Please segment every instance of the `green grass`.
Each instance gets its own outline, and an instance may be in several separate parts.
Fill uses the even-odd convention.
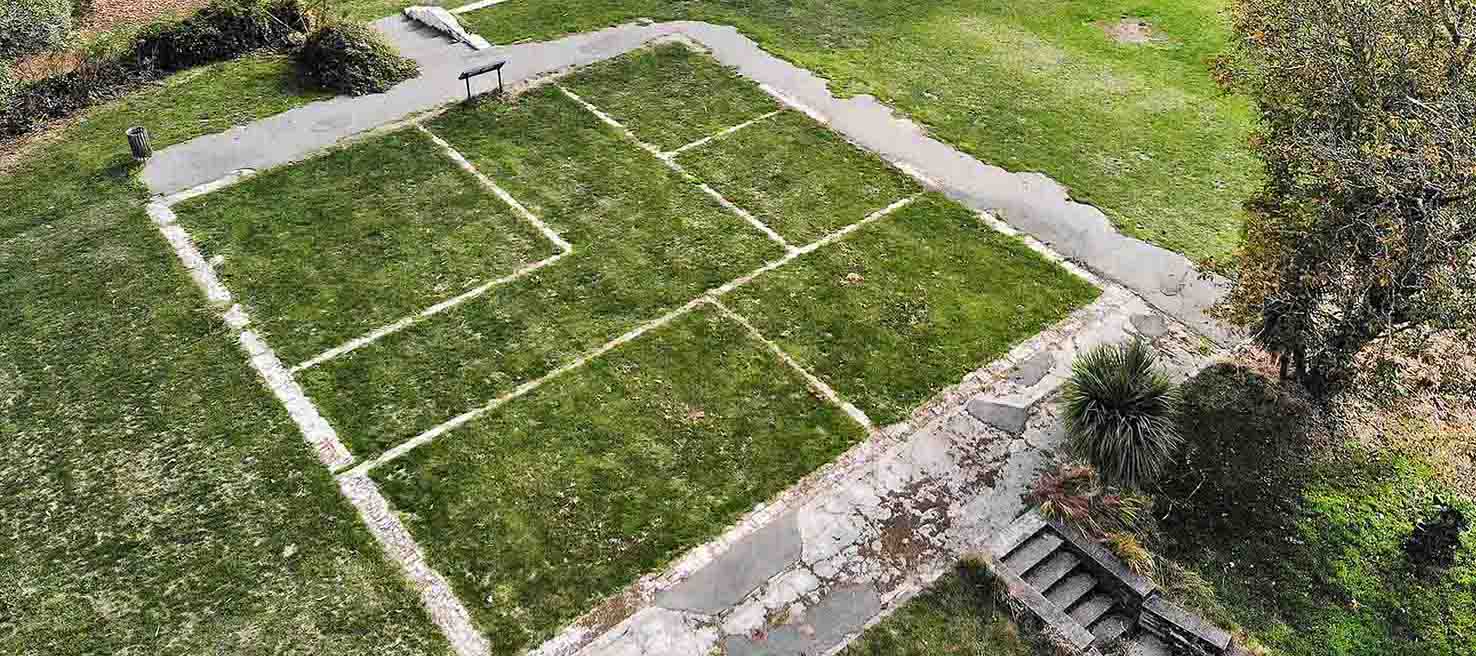
[[[929,194],[830,248],[823,248],[736,291],[732,307],[881,425],[900,420],[942,388],[958,382],[964,375],[1098,296],[1098,289],[1033,252],[1016,239],[999,234],[983,225],[975,214],[937,195]]]
[[[1419,518],[1427,515],[1439,495],[1476,517],[1476,502],[1439,482],[1432,467],[1417,456],[1366,448],[1347,439],[1342,426],[1328,420],[1318,408],[1276,383],[1248,370],[1223,365],[1208,370],[1186,385],[1185,435],[1190,440],[1176,473],[1163,482],[1160,498],[1173,500],[1163,524],[1169,555],[1193,567],[1213,584],[1220,608],[1217,622],[1240,625],[1274,653],[1292,655],[1476,655],[1476,533],[1467,531],[1454,568],[1433,578],[1419,578],[1408,563],[1402,546]]]
[[[1247,100],[1223,94],[1209,76],[1207,63],[1231,38],[1222,0],[929,0],[904,4],[886,0],[795,0],[788,2],[735,2],[728,0],[586,0],[578,3],[510,2],[459,16],[468,28],[498,43],[544,39],[570,32],[582,32],[645,17],[660,19],[696,19],[734,25],[771,51],[828,79],[837,93],[869,93],[925,125],[935,135],[983,161],[1014,171],[1041,171],[1069,187],[1074,198],[1097,205],[1125,232],[1195,257],[1227,254],[1236,243],[1243,215],[1240,205],[1258,181],[1258,166],[1246,145],[1255,117]],[[1151,21],[1167,40],[1147,46],[1121,45],[1107,38],[1096,22],[1117,20],[1128,14]]]
[[[1051,653],[1035,646],[1011,620],[1006,608],[996,603],[986,580],[981,580],[981,574],[970,566],[961,565],[959,570],[942,577],[927,590],[866,631],[841,652],[843,656],[1033,656]]]
[[[783,254],[779,247],[553,87],[543,87],[510,104],[492,103],[450,111],[429,125],[574,246],[574,253],[561,261],[380,342],[305,372],[300,378],[355,452],[364,456],[396,444],[541,375],[603,343]]]
[[[721,130],[778,109],[777,103],[751,82],[683,44],[673,43],[647,48],[623,57],[593,65],[567,81],[565,86],[622,123],[643,141],[668,151],[709,136]]]
[[[798,112],[787,112],[681,154],[678,161],[729,199],[772,228],[792,244],[802,245],[816,240],[920,190],[920,185],[893,169],[876,156],[856,148],[831,131]]]
[[[283,59],[254,57],[181,76],[96,110],[0,178],[0,305],[0,486],[0,652],[28,654],[441,654],[449,651],[392,564],[388,563],[282,410],[249,368],[230,333],[206,305],[141,207],[144,192],[130,179],[124,128],[148,124],[159,147],[305,103],[316,97],[296,89]]]
[[[373,473],[439,570],[446,573],[498,654],[513,654],[537,643],[611,593],[720,532],[740,515],[863,438],[863,431],[840,411],[808,390],[804,382],[740,326],[711,309],[700,309],[557,380]]]
[[[333,151],[308,162],[269,172],[234,187],[178,205],[175,211],[207,257],[222,256],[225,262],[215,268],[225,284],[251,308],[254,321],[263,326],[276,352],[288,362],[300,362],[334,346],[555,253],[557,249],[535,229],[451,161],[419,130],[408,128]]]

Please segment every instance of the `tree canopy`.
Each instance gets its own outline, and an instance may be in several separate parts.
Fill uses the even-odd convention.
[[[1253,97],[1263,122],[1253,144],[1265,167],[1264,184],[1248,203],[1250,214],[1236,264],[1236,285],[1226,306],[1229,316],[1252,328],[1260,344],[1281,358],[1283,376],[1295,376],[1315,390],[1328,391],[1359,368],[1386,356],[1426,349],[1434,336],[1454,334],[1469,340],[1476,317],[1476,66],[1476,0],[1239,0],[1234,17],[1240,42],[1221,70],[1229,84]]]

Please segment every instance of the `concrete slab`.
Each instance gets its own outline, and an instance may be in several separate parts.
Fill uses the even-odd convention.
[[[1024,432],[1026,422],[1029,416],[1029,408],[1001,402],[989,399],[978,398],[969,402],[967,406],[968,413],[980,421],[1012,435],[1019,435]]]
[[[655,605],[675,610],[683,610],[712,614],[732,607],[763,583],[797,562],[801,554],[802,546],[796,513],[791,512],[743,539],[704,568],[679,584],[662,592],[655,597]]]
[[[1151,313],[1134,314],[1130,319],[1131,324],[1140,335],[1149,340],[1155,340],[1167,333],[1169,329],[1165,318],[1160,315]]]
[[[1043,351],[1033,355],[1015,366],[1010,375],[1011,382],[1024,387],[1032,386],[1039,382],[1049,373],[1056,363],[1055,355],[1048,351]]]
[[[729,636],[720,643],[726,656],[800,656],[820,654],[838,645],[849,635],[859,632],[881,609],[881,597],[873,587],[864,585],[838,588],[797,618],[766,633],[747,636]]]

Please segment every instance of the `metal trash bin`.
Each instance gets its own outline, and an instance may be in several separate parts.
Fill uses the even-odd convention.
[[[138,161],[144,161],[151,157],[153,153],[148,132],[143,126],[135,126],[127,129],[126,134],[134,159]]]

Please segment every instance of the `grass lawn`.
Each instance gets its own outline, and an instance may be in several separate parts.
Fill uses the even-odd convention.
[[[565,83],[566,87],[621,122],[643,141],[667,152],[709,136],[721,130],[778,109],[777,102],[757,89],[756,85],[710,58],[682,44],[673,43],[640,50],[627,56],[593,65]]]
[[[207,257],[224,257],[216,272],[252,311],[254,320],[263,326],[278,355],[290,363],[301,362],[329,348],[554,254],[557,248],[442,153],[440,148],[419,130],[408,128],[336,150],[297,166],[274,170],[241,184],[176,206],[177,214]]]
[[[810,391],[802,380],[738,324],[704,308],[613,352],[427,447],[374,473],[440,570],[449,576],[498,654],[512,654],[534,645],[607,595],[720,532],[735,518],[864,437],[863,431],[839,410]]]
[[[977,572],[962,564],[959,570],[942,577],[930,588],[866,631],[841,652],[842,656],[1040,656],[1051,652],[1036,645],[1023,635],[1002,605],[997,606],[990,589],[980,581]]]
[[[728,0],[585,0],[574,4],[517,0],[459,16],[466,26],[496,43],[539,40],[642,18],[703,20],[734,25],[768,49],[831,80],[832,88],[841,93],[870,93],[927,126],[934,134],[985,162],[1016,171],[1042,171],[1069,187],[1074,198],[1100,206],[1123,231],[1195,257],[1225,254],[1237,243],[1242,203],[1257,182],[1258,166],[1246,145],[1255,118],[1247,100],[1223,95],[1208,74],[1207,60],[1222,50],[1230,37],[1222,0],[934,0],[901,4],[887,0],[796,0],[789,2],[735,2]],[[1145,44],[1120,44],[1107,36],[1101,24],[1136,16],[1150,21],[1161,39]]]
[[[834,247],[821,249],[736,291],[732,307],[881,425],[902,419],[944,385],[957,383],[965,374],[1095,298],[1100,291],[1012,239],[985,227],[972,212],[937,195],[929,194],[885,219],[867,226]]]
[[[121,132],[129,125],[148,124],[159,148],[320,98],[295,87],[286,60],[254,57],[189,73],[99,109],[0,178],[0,194],[13,201],[0,220],[0,294],[14,310],[0,316],[0,550],[0,651],[52,653],[442,653],[447,649],[406,584],[363,528],[145,215]],[[599,598],[719,532],[737,516],[829,460],[864,434],[737,324],[703,307],[373,472],[496,647],[507,654],[548,635]],[[575,246],[568,258],[394,336],[304,372],[299,378],[354,452],[366,458],[784,255],[782,248],[549,85],[510,101],[456,107],[428,125]],[[549,247],[413,131],[377,136],[187,203],[179,214],[290,361],[542,256]],[[892,418],[1095,295],[1094,289],[939,196],[923,195],[914,205],[777,270],[734,301],[740,311],[879,419]],[[593,91],[648,72],[650,57],[665,62],[663,84],[608,98],[634,126],[669,133],[652,116],[672,87],[723,103],[739,122],[771,107],[757,89],[703,60],[656,49],[570,77],[565,83]],[[813,205],[812,225],[837,226],[859,219],[870,192],[832,183],[831,203]],[[794,114],[743,131],[785,130],[832,150],[848,148]],[[880,166],[875,159],[829,153],[838,168]],[[798,299],[808,304],[793,325],[774,315]],[[911,184],[879,169],[901,195]],[[803,211],[778,202],[775,217]]]
[[[296,89],[286,61],[266,56],[210,67],[88,112],[86,119],[0,177],[0,303],[0,516],[0,652],[27,654],[440,654],[449,651],[411,593],[303,442],[285,413],[246,364],[232,336],[205,304],[141,208],[142,191],[129,177],[124,128],[147,123],[160,147],[302,104],[316,97]]]
[[[1208,370],[1186,385],[1188,447],[1175,474],[1163,483],[1160,505],[1172,500],[1163,523],[1169,555],[1191,566],[1212,583],[1218,601],[1215,620],[1241,626],[1275,653],[1294,655],[1476,655],[1476,532],[1467,531],[1454,568],[1426,579],[1415,575],[1402,549],[1417,520],[1427,515],[1438,495],[1476,518],[1476,505],[1468,491],[1447,486],[1427,458],[1431,453],[1367,447],[1346,432],[1347,427],[1325,421],[1319,409],[1254,371],[1224,365]],[[1432,433],[1423,438],[1434,445],[1454,438],[1452,434]]]
[[[540,88],[510,104],[494,103],[454,110],[431,122],[429,129],[443,137],[575,247],[571,256],[394,336],[303,373],[302,380],[355,452],[366,456],[393,445],[541,375],[731,279],[736,278],[781,255],[781,248],[551,86]]]
[[[814,241],[922,189],[917,183],[889,166],[875,155],[858,149],[835,133],[798,112],[787,111],[768,120],[683,153],[677,160],[686,168],[769,226],[795,246]]]

